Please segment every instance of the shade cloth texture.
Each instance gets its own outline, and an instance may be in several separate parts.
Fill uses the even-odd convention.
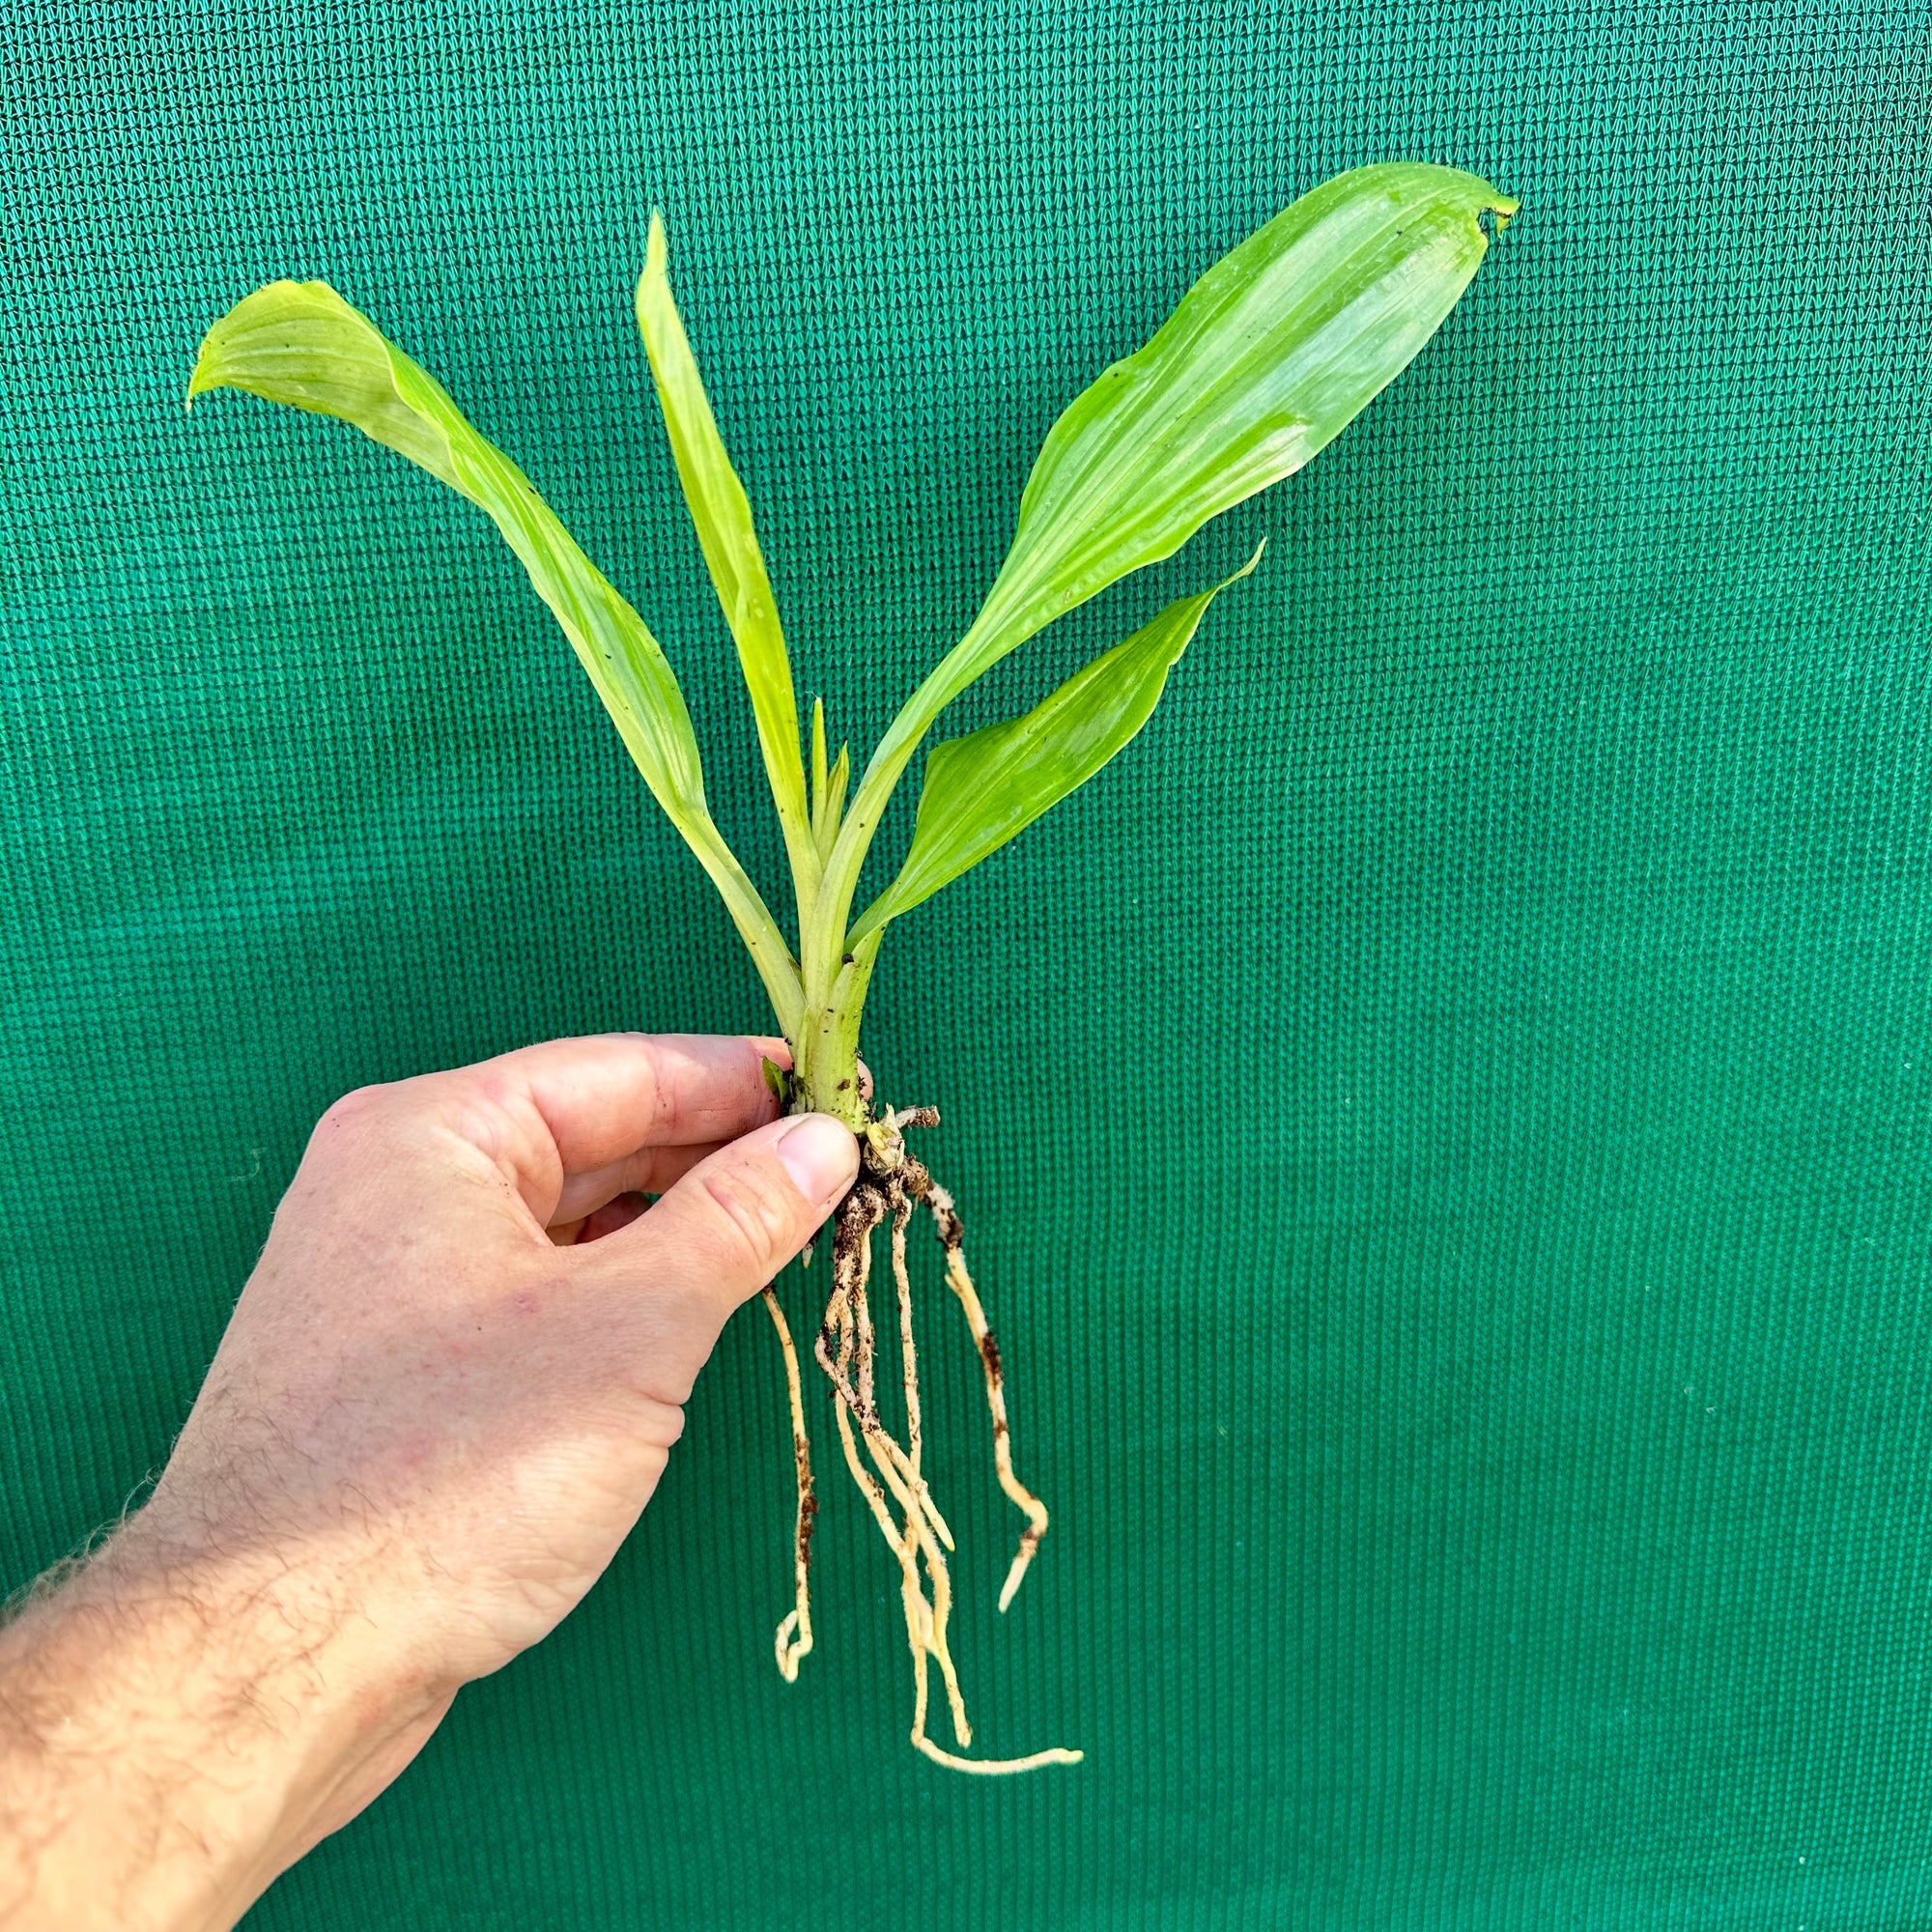
[[[471,1690],[398,1786],[271,1889],[250,1932],[622,1928],[1860,1928],[1932,1925],[1932,751],[1927,734],[1928,13],[1920,6],[1003,4],[115,5],[36,0],[0,33],[4,683],[0,1585],[19,1584],[115,1514],[164,1457],[318,1112],[342,1091],[572,1032],[763,1028],[758,983],[552,623],[481,516],[346,428],[229,395],[181,409],[201,330],[265,279],[324,276],[396,336],[513,455],[663,638],[693,702],[720,820],[768,892],[781,875],[733,657],[683,511],[628,304],[653,203],[718,415],[751,490],[806,691],[864,753],[983,594],[1045,426],[1224,250],[1329,173],[1389,156],[1471,167],[1524,203],[1438,340],[1312,468],[1040,639],[954,708],[949,731],[1007,715],[1268,536],[1263,567],[1216,605],[1146,736],[1072,802],[889,935],[865,1042],[888,1096],[943,1107],[925,1150],[957,1196],[1009,1363],[1017,1448],[1056,1524],[1011,1613],[992,1611],[1016,1520],[990,1481],[976,1365],[933,1271],[921,1273],[930,1472],[960,1542],[956,1648],[984,1749],[1083,1745],[1082,1768],[987,1784],[914,1758],[895,1570],[836,1466],[823,1482],[815,1650],[794,1687],[773,1670],[792,1508],[781,1363],[758,1310],[728,1328],[657,1500],[587,1604],[541,1648]]]

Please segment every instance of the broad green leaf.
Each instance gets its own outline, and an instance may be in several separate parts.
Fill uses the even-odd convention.
[[[828,874],[828,895],[847,896],[893,785],[941,709],[990,667],[1056,617],[1127,574],[1172,554],[1208,520],[1302,467],[1412,359],[1470,281],[1486,251],[1485,217],[1504,223],[1518,204],[1470,174],[1417,162],[1365,166],[1331,180],[1290,206],[1207,271],[1144,349],[1109,368],[1067,407],[1050,430],[1025,488],[1010,552],[975,623],[901,711],[872,757]]]
[[[529,573],[533,585],[563,625],[655,794],[673,815],[705,805],[697,749],[685,700],[663,652],[639,617],[587,560],[520,469],[467,423],[446,392],[327,283],[270,283],[242,300],[207,333],[189,384],[188,397],[224,385],[344,420],[430,471],[490,515]]]
[[[854,924],[848,942],[863,938],[920,903],[1006,843],[1115,757],[1148,722],[1164,689],[1170,668],[1186,648],[1214,596],[1255,568],[1263,551],[1260,546],[1242,569],[1208,590],[1168,605],[1150,624],[1084,668],[1032,712],[935,746],[927,760],[911,848],[897,877]]]
[[[1013,543],[989,602],[1005,628],[1029,633],[1127,574],[1169,555],[1210,518],[1302,467],[1411,361],[1468,284],[1488,248],[1482,216],[1506,220],[1518,205],[1473,175],[1430,165],[1396,163],[1355,169],[1308,193],[1207,271],[1145,348],[1104,372],[1050,430],[1023,495]]]
[[[691,718],[671,668],[641,618],[586,558],[519,468],[469,425],[446,391],[326,283],[278,281],[250,294],[208,331],[188,385],[188,400],[223,385],[346,421],[440,479],[488,514],[526,569],[532,585],[561,624],[651,790],[717,884],[753,953],[782,1025],[791,1026],[803,1005],[797,971],[769,913],[709,817]]]
[[[769,781],[788,835],[802,835],[809,819],[795,695],[786,647],[747,497],[723,443],[668,282],[665,228],[659,212],[652,210],[645,265],[636,289],[636,312],[685,497],[717,594],[735,640],[753,706]]]

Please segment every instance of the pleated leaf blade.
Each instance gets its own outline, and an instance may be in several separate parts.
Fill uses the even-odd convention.
[[[1082,668],[1031,712],[937,745],[928,755],[911,847],[897,877],[858,920],[848,939],[853,944],[922,902],[996,851],[1101,769],[1132,740],[1149,721],[1165,688],[1170,670],[1189,644],[1218,592],[1253,570],[1263,554],[1260,546],[1242,569],[1208,589],[1166,606],[1149,624]]]
[[[670,288],[665,229],[661,214],[653,209],[648,232],[646,262],[636,288],[635,310],[668,433],[677,472],[708,569],[736,645],[773,794],[789,832],[803,832],[810,821],[800,743],[797,705],[787,648],[746,493],[726,452]]]
[[[990,667],[1047,624],[1128,574],[1172,554],[1208,520],[1303,467],[1411,361],[1471,281],[1489,246],[1485,223],[1504,224],[1519,205],[1474,174],[1421,162],[1364,166],[1331,179],[1292,204],[1206,271],[1144,348],[1105,370],[1053,423],[1027,481],[1009,555],[974,625],[905,706],[874,754],[866,781],[888,789],[939,712]]]
[[[535,591],[558,620],[652,792],[716,884],[757,967],[782,1026],[794,1025],[803,1003],[796,964],[762,900],[709,817],[693,723],[674,672],[641,617],[584,555],[519,467],[470,426],[446,391],[326,282],[268,284],[242,299],[207,332],[188,384],[187,400],[223,386],[343,420],[439,478],[487,514],[524,565]]]
[[[326,282],[276,281],[246,297],[207,332],[188,385],[188,400],[222,385],[344,420],[434,474],[491,517],[569,638],[651,788],[675,819],[705,805],[698,751],[688,708],[663,650],[639,614],[592,565],[514,462],[471,428],[445,390]]]

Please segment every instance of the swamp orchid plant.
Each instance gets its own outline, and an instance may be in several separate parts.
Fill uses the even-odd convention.
[[[1047,1510],[1013,1473],[1001,1354],[965,1264],[960,1221],[951,1197],[905,1145],[904,1129],[937,1123],[935,1109],[872,1109],[858,1080],[860,1016],[887,927],[1003,845],[1103,766],[1140,731],[1216,594],[1256,566],[1174,603],[1023,715],[940,743],[927,754],[910,846],[896,875],[854,915],[860,873],[894,789],[945,707],[1012,650],[1127,574],[1170,555],[1208,521],[1302,467],[1413,358],[1463,291],[1516,203],[1476,176],[1430,164],[1358,167],[1306,193],[1206,271],[1145,348],[1105,370],[1053,423],[1024,490],[1010,550],[971,627],[906,701],[852,788],[849,749],[830,759],[822,703],[814,701],[804,749],[791,663],[745,492],[725,451],[670,291],[663,221],[654,212],[635,308],[684,493],[741,665],[790,869],[798,935],[795,949],[709,815],[692,719],[667,656],[639,615],[581,551],[519,468],[470,427],[444,389],[325,282],[275,281],[244,298],[207,332],[187,396],[225,386],[346,420],[447,484],[493,519],[567,636],[654,796],[710,875],[752,956],[792,1054],[790,1068],[766,1067],[781,1106],[834,1114],[862,1140],[862,1175],[836,1214],[831,1291],[815,1339],[848,1468],[898,1562],[916,1697],[911,1742],[930,1758],[962,1771],[999,1774],[1079,1758],[1055,1748],[1001,1761],[961,1757],[926,1736],[928,1659],[939,1668],[958,1747],[972,1738],[947,1638],[952,1535],[925,1484],[905,1238],[915,1211],[928,1211],[983,1367],[998,1480],[1028,1520],[998,1604],[1008,1607],[1047,1525]],[[777,1662],[788,1682],[812,1645],[808,1580],[814,1498],[798,1356],[780,1301],[764,1291],[784,1354],[796,1456],[795,1605],[777,1630]],[[873,1386],[874,1333],[867,1298],[873,1230],[889,1227],[906,1411],[903,1440],[885,1425]]]

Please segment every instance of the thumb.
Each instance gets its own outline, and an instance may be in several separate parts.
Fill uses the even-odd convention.
[[[860,1158],[857,1138],[830,1115],[810,1114],[772,1122],[713,1153],[683,1176],[639,1220],[592,1245],[615,1261],[646,1251],[650,1277],[717,1303],[719,1319],[762,1289],[806,1243],[856,1179]]]

